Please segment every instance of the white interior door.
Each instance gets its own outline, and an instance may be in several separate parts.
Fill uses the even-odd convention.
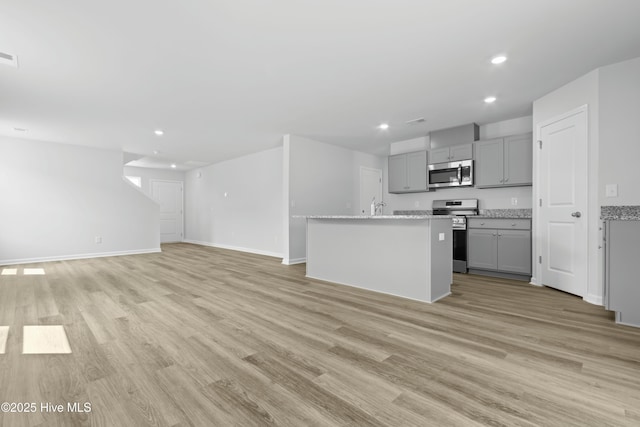
[[[160,239],[161,243],[176,242],[182,241],[183,237],[183,183],[178,181],[171,181],[151,180],[151,187],[152,197],[160,206]]]
[[[370,215],[370,208],[372,200],[375,196],[376,203],[382,202],[382,172],[380,169],[376,169],[364,167],[360,167],[360,214],[365,215]]]
[[[539,181],[539,237],[539,252],[541,268],[541,283],[575,295],[586,296],[587,288],[588,254],[587,250],[588,232],[588,175],[587,171],[588,149],[587,109],[581,109],[557,120],[548,122],[539,129]]]

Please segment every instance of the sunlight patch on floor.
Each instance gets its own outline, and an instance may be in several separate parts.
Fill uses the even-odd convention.
[[[0,326],[0,354],[4,354],[6,350],[6,344],[8,336],[9,328],[9,326]]]
[[[23,326],[23,354],[66,354],[71,353],[71,349],[69,343],[66,333],[62,325],[40,325],[36,326]]]

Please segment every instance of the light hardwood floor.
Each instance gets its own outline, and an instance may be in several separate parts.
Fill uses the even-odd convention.
[[[282,266],[278,259],[186,244],[164,245],[162,253],[17,266],[18,276],[0,276],[0,326],[10,326],[5,355],[0,355],[0,402],[36,402],[39,410],[30,414],[0,413],[1,426],[145,426],[262,426],[266,425],[301,426],[577,426],[640,425],[640,330],[614,324],[611,313],[571,295],[518,282],[467,275],[454,275],[453,295],[432,305],[304,278],[305,265]],[[57,355],[22,355],[22,325],[64,325],[73,353]],[[67,402],[91,403],[91,413],[66,413]],[[63,413],[40,412],[42,402],[66,405]],[[43,267],[46,275],[26,276],[19,272],[25,267]]]

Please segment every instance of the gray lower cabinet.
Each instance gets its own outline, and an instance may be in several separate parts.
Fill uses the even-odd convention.
[[[533,151],[532,133],[518,135],[475,142],[475,186],[481,188],[511,186],[524,186],[532,184],[532,171]]]
[[[609,220],[605,222],[605,296],[604,301],[606,309],[616,311],[616,322],[633,326],[640,327],[640,282],[638,278],[638,244],[640,240],[640,221]]]
[[[531,224],[529,219],[481,219],[469,218],[467,235],[468,241],[468,258],[467,263],[471,273],[475,269],[488,272],[494,272],[500,275],[528,280],[531,274]]]
[[[388,185],[390,193],[400,193],[423,192],[428,191],[427,180],[427,151],[414,152],[390,156],[388,159]]]

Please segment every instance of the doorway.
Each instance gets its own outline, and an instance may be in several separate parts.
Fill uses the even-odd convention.
[[[179,181],[150,180],[152,198],[160,205],[160,243],[179,242],[183,240],[183,226],[184,222],[183,217],[183,182]]]
[[[359,215],[369,215],[371,203],[375,196],[376,203],[382,202],[382,170],[360,166],[360,194]]]
[[[587,106],[585,106],[538,125],[538,141],[536,151],[538,170],[538,227],[538,260],[541,284],[583,297],[587,296],[588,282],[588,148]]]

